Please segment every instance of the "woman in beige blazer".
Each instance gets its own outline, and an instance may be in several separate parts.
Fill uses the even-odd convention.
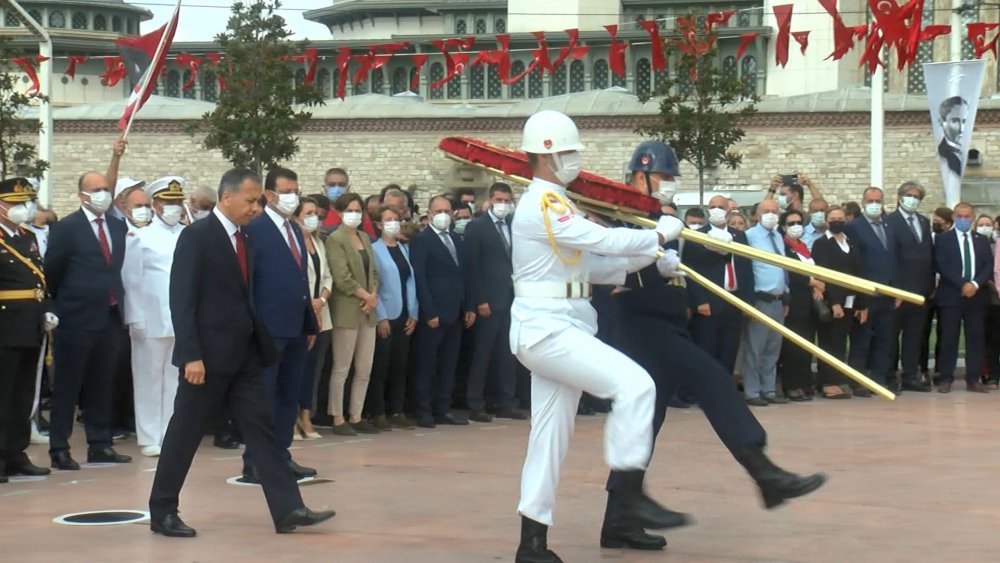
[[[311,420],[311,414],[316,408],[316,393],[323,362],[319,361],[330,349],[332,322],[328,304],[333,288],[333,279],[327,260],[324,244],[319,235],[320,220],[316,201],[308,197],[302,199],[296,218],[304,233],[307,253],[307,261],[308,285],[314,312],[319,323],[319,333],[313,348],[308,352],[303,383],[299,396],[300,408],[296,431],[293,435],[298,440],[300,436],[306,439],[317,439],[321,437],[314,429]]]
[[[376,340],[376,313],[378,276],[371,243],[368,235],[358,230],[363,216],[363,200],[357,194],[347,193],[338,198],[333,205],[342,217],[342,223],[326,240],[326,252],[334,283],[331,303],[333,364],[330,384],[329,411],[334,420],[333,433],[340,435],[354,435],[358,432],[372,434],[379,432],[375,427],[361,418],[371,371]],[[345,383],[353,361],[354,377],[350,395],[349,416],[345,421],[343,409]]]

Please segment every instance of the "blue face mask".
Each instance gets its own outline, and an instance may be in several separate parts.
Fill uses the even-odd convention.
[[[954,220],[954,225],[956,229],[962,232],[968,232],[971,228],[972,223],[972,219],[968,218],[956,217]]]
[[[346,192],[346,187],[338,184],[333,184],[325,186],[326,195],[331,201],[335,200]]]

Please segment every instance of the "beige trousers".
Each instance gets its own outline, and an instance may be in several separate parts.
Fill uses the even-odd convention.
[[[328,410],[330,415],[343,418],[343,409],[345,385],[353,360],[354,376],[350,395],[349,422],[358,422],[361,417],[370,378],[376,340],[376,327],[365,325],[355,328],[332,328],[332,341],[333,367],[330,382],[329,403]]]

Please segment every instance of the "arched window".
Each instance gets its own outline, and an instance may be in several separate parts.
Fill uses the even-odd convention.
[[[190,87],[182,92],[182,97],[186,99],[195,99],[196,97],[195,84],[192,84]],[[184,83],[186,84],[192,77],[190,69],[189,70],[184,71]]]
[[[470,98],[475,99],[480,99],[484,98],[484,80],[485,76],[484,69],[482,64],[477,64],[472,67],[469,72],[469,84]]]
[[[217,78],[215,72],[207,71],[202,74],[202,100],[209,102],[213,102],[217,101]]]
[[[339,68],[333,71],[330,82],[331,86],[331,97],[337,97],[340,82],[341,72]],[[345,90],[344,92],[345,98],[348,93],[348,89],[345,83]]]
[[[165,90],[167,97],[172,97],[176,98],[180,97],[180,90],[181,84],[179,71],[175,70],[171,70],[167,73]]]
[[[121,20],[120,16],[112,16],[112,32],[119,33],[122,31],[122,27]]]
[[[107,31],[107,20],[105,16],[101,14],[96,14],[94,17],[94,31]]]
[[[654,93],[658,92],[661,88],[665,87],[668,81],[669,77],[669,71],[665,69],[658,71],[654,71],[654,77],[655,81],[654,88]]]
[[[444,67],[442,63],[438,62],[431,63],[430,72],[430,82],[432,83],[441,80],[444,76]],[[435,100],[439,100],[444,98],[443,87],[436,87],[430,88],[429,95],[430,99]]]
[[[643,58],[636,63],[635,77],[636,93],[638,95],[647,95],[651,93],[651,67],[649,59]]]
[[[77,30],[88,30],[88,17],[86,13],[82,12],[74,12],[72,16],[72,29]]]
[[[524,98],[525,94],[525,84],[526,80],[523,76],[521,79],[515,82],[510,85],[510,94],[512,98]],[[511,75],[516,76],[524,72],[525,64],[522,60],[515,60],[511,66]]]
[[[409,74],[409,80],[406,86],[406,90],[411,90],[411,85],[412,87],[415,83],[414,92],[420,95],[420,80],[419,78],[420,70],[416,68],[411,68]]]
[[[384,90],[384,73],[382,68],[374,70],[371,74],[371,92],[374,94],[382,94]]]
[[[757,91],[757,62],[754,56],[748,55],[741,60],[741,77],[746,85],[748,90],[751,94],[755,94]]]
[[[27,11],[31,17],[31,18],[43,25],[44,25],[43,19],[40,11],[36,9],[31,9]]]
[[[447,81],[447,99],[462,99],[462,75],[460,71]]]
[[[5,13],[4,18],[4,25],[7,27],[17,27],[23,25],[19,19],[16,14],[13,10],[8,9]]]
[[[485,19],[478,19],[475,23],[475,34],[480,35],[485,34],[487,30],[487,25]]]
[[[459,35],[463,35],[467,33],[467,24],[464,19],[460,19],[456,21],[455,29],[455,33]]]
[[[393,70],[391,88],[391,92],[393,95],[405,92],[409,90],[409,74],[406,68],[398,67]]]
[[[622,87],[622,88],[626,87],[626,76],[619,76],[616,72],[611,72],[611,79],[613,87]]]
[[[730,55],[723,59],[722,68],[722,73],[724,78],[729,79],[738,78],[738,70],[735,56]]]
[[[497,65],[490,65],[487,72],[488,81],[487,86],[487,96],[491,99],[498,99],[502,97],[502,83],[500,75],[499,66]]]
[[[585,72],[584,63],[579,60],[574,60],[570,65],[569,85],[571,93],[583,92],[586,88],[585,81]]]
[[[543,78],[542,69],[537,68],[528,73],[528,98],[540,98],[544,97],[543,88]]]
[[[62,12],[57,10],[50,12],[49,17],[49,27],[54,28],[64,28],[66,24],[65,17]]]
[[[495,33],[506,33],[506,23],[503,18],[499,18],[494,21]]]
[[[565,94],[567,91],[567,72],[565,64],[560,64],[555,70],[551,77],[551,95],[556,96]]]
[[[368,89],[369,85],[367,76],[363,76],[361,81],[358,83],[353,85],[353,94],[359,95],[368,93]],[[357,69],[349,71],[347,79],[348,84],[351,84],[352,79]]]
[[[744,10],[740,10],[737,14],[737,23],[738,27],[751,27],[751,15],[748,11]]]
[[[325,100],[332,97],[332,96],[330,71],[326,68],[320,68],[317,74],[317,86]]]
[[[126,18],[126,32],[128,35],[132,35],[136,34],[135,23],[132,18]]]
[[[609,88],[609,69],[607,61],[603,59],[599,59],[594,63],[593,74],[593,88],[601,90]]]

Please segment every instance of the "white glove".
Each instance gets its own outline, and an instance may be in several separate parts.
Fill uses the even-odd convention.
[[[669,242],[677,239],[681,231],[684,227],[684,223],[679,219],[673,216],[668,215],[664,215],[659,218],[655,231],[663,237],[665,242]]]
[[[731,233],[726,229],[711,228],[708,232],[709,237],[720,242],[731,243],[733,240]],[[730,252],[725,249],[721,249],[713,247],[707,247],[714,251],[721,254],[727,254]]]
[[[43,327],[46,332],[54,330],[58,326],[59,322],[59,318],[55,314],[51,313],[45,313]]]
[[[657,269],[662,277],[667,278],[672,277],[685,276],[684,272],[678,270],[680,263],[680,258],[677,251],[668,248],[664,253],[656,262]]]

